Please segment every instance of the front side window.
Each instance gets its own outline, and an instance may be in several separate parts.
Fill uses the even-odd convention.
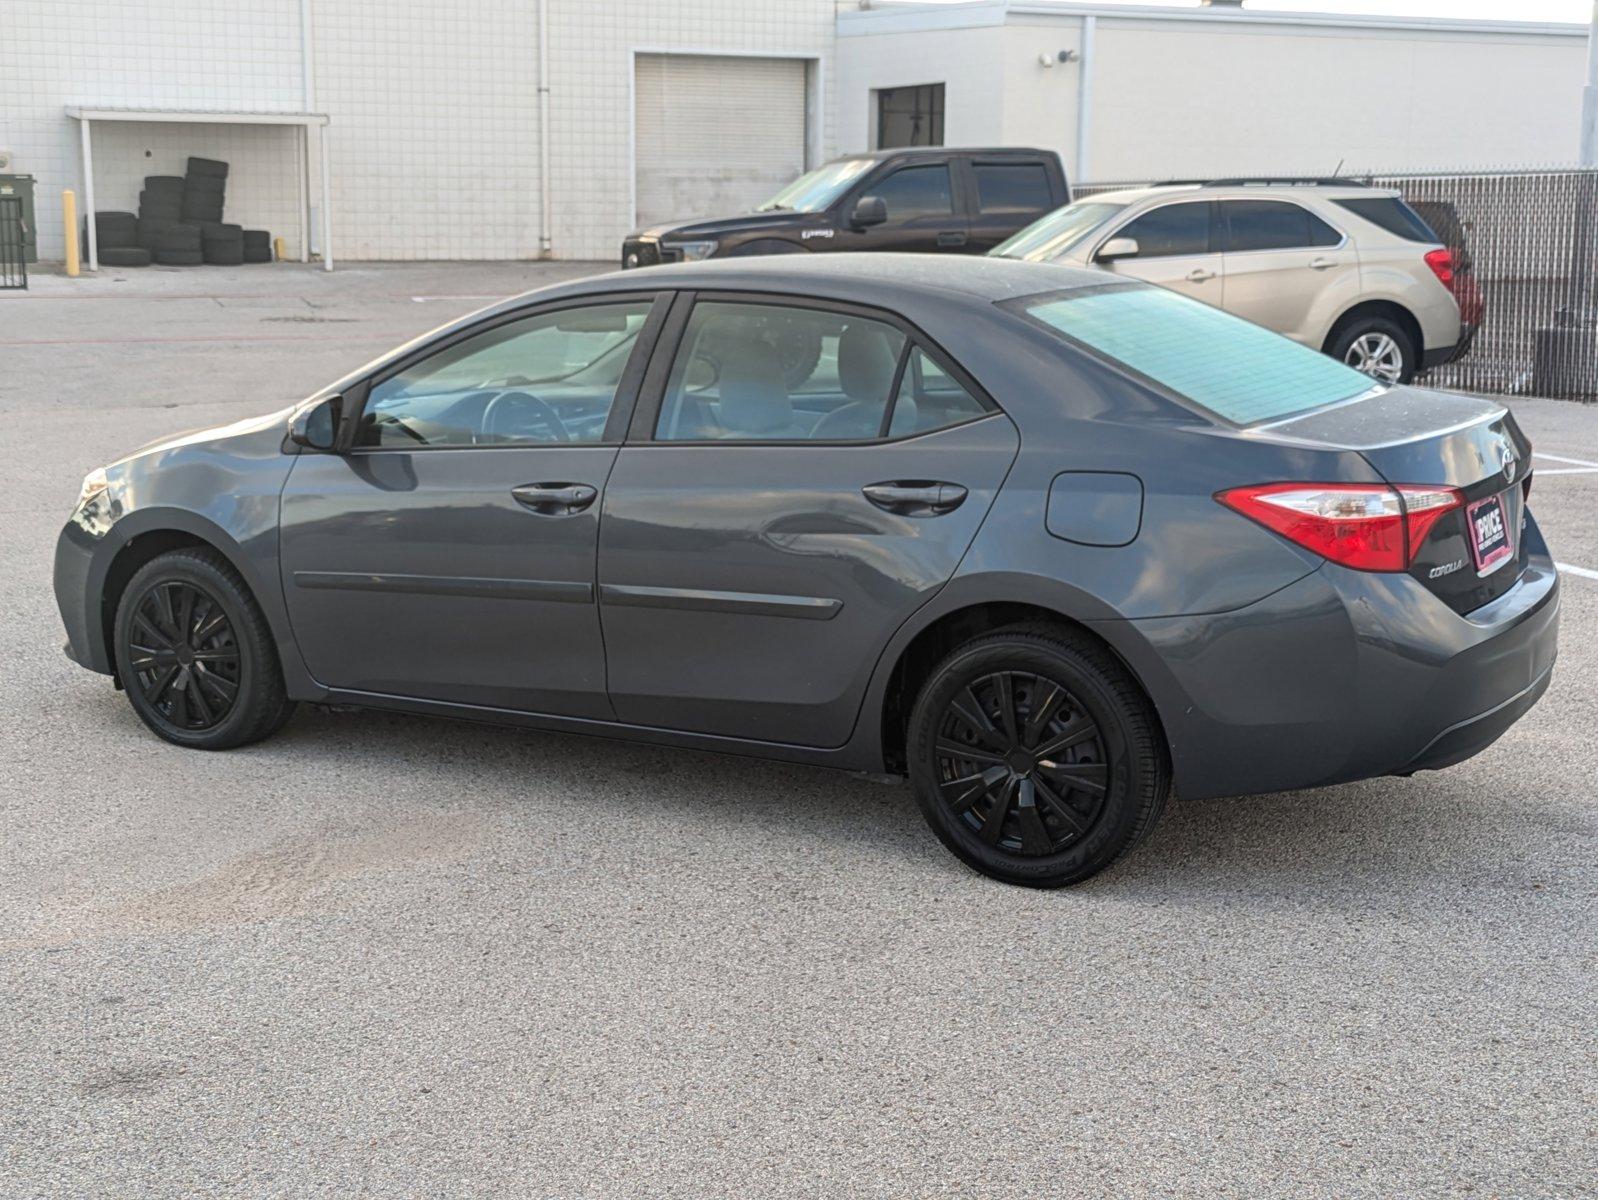
[[[1081,201],[1057,210],[1032,223],[990,251],[992,256],[1037,261],[1050,261],[1062,255],[1087,235],[1124,209],[1124,204],[1107,202]]]
[[[1225,235],[1224,249],[1229,253],[1336,246],[1341,240],[1341,235],[1329,225],[1298,205],[1283,201],[1257,200],[1238,200],[1222,202]]]
[[[454,343],[373,386],[367,398],[355,438],[356,446],[391,448],[487,446],[514,444],[591,443],[600,441],[626,364],[651,307],[649,300],[563,309],[507,323]]]
[[[867,187],[867,194],[881,198],[885,203],[889,221],[901,221],[923,216],[952,214],[953,206],[949,167],[945,164],[903,167]]]
[[[1118,364],[1227,421],[1241,425],[1282,418],[1364,394],[1374,386],[1372,379],[1333,359],[1247,321],[1172,291],[1139,283],[1118,283],[1066,293],[1027,298],[1007,303],[1047,329]]]
[[[984,213],[1041,211],[1050,207],[1053,198],[1047,173],[1043,165],[1038,163],[1003,164],[978,162],[973,165],[979,195],[979,210]]]
[[[1138,244],[1137,258],[1147,258],[1207,254],[1211,249],[1210,202],[1203,201],[1163,205],[1138,217],[1116,232],[1114,236],[1133,238]]]

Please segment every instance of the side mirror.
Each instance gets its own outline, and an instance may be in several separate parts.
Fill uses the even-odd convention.
[[[862,197],[855,206],[851,219],[852,224],[860,230],[885,223],[888,218],[887,205],[881,197],[868,195]]]
[[[288,435],[291,442],[304,448],[324,452],[332,452],[336,449],[343,404],[343,396],[335,396],[302,407],[292,416]]]
[[[1123,258],[1135,257],[1139,254],[1140,248],[1135,238],[1121,236],[1112,238],[1105,242],[1095,256],[1095,262],[1108,262]]]

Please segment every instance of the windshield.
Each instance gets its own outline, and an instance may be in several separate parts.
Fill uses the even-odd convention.
[[[1377,384],[1370,378],[1329,357],[1240,318],[1162,288],[1128,282],[1022,299],[1010,303],[1039,324],[1121,365],[1227,421],[1241,425],[1290,416],[1367,393]]]
[[[1072,245],[1126,206],[1118,203],[1083,201],[1074,203],[1047,215],[1023,229],[990,251],[991,255],[1033,261],[1048,261],[1060,255]]]
[[[816,212],[826,208],[853,182],[875,163],[870,159],[844,159],[828,163],[799,177],[755,209],[759,212],[781,210]]]

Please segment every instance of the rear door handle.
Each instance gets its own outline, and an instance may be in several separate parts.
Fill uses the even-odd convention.
[[[1187,274],[1186,279],[1191,282],[1199,283],[1207,281],[1215,277],[1215,273],[1205,269],[1197,268]]]
[[[900,481],[873,484],[862,487],[862,492],[869,501],[878,507],[898,515],[915,516],[941,515],[953,511],[961,505],[968,495],[967,489],[960,485],[943,482]]]
[[[937,236],[937,245],[941,247],[957,247],[965,245],[967,240],[967,233],[955,231],[953,232],[940,232]]]
[[[1318,256],[1310,261],[1309,266],[1311,269],[1319,271],[1328,269],[1337,265],[1336,260],[1322,256]]]
[[[556,516],[573,514],[587,509],[598,496],[597,489],[589,485],[568,483],[542,483],[521,485],[511,488],[511,495],[525,507],[538,514]]]

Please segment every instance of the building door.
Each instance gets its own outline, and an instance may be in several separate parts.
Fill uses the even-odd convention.
[[[668,221],[749,211],[806,170],[806,62],[796,59],[640,53],[635,60],[635,223],[640,229]]]

